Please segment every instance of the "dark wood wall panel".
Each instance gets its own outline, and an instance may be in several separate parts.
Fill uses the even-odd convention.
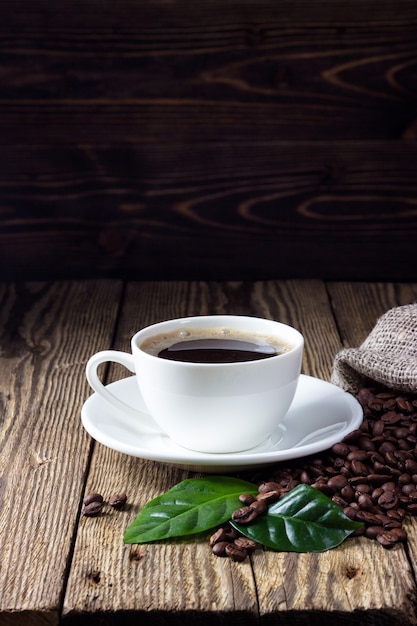
[[[401,138],[417,115],[416,104],[417,25],[401,7],[391,15],[380,16],[378,4],[373,1],[341,8],[339,3],[319,3],[316,16],[310,7],[307,20],[302,3],[292,3],[293,21],[279,3],[212,2],[196,8],[195,3],[113,3],[113,28],[110,19],[110,3],[85,2],[81,5],[69,3],[58,10],[36,0],[31,0],[32,6],[13,20],[18,10],[14,3],[2,8],[5,15],[0,27],[3,67],[0,100],[3,141],[60,143],[69,141],[188,141],[287,139],[330,139]],[[327,5],[327,15],[319,10]]]
[[[46,0],[0,1],[0,271],[4,277],[81,276],[116,276],[192,278],[315,277],[357,279],[416,280],[414,253],[417,224],[417,5],[414,0],[290,1],[212,0],[204,3],[169,0],[72,1],[57,5]]]
[[[297,276],[334,278],[413,279],[416,271],[417,210],[416,143],[391,142],[388,155],[384,142],[334,142],[241,144],[238,149],[228,144],[197,146],[172,145],[168,147],[151,145],[60,147],[53,146],[12,148],[0,156],[0,194],[2,198],[2,227],[0,231],[0,258],[4,273],[41,276],[44,270],[55,276],[110,274],[141,278],[192,277],[242,277]]]

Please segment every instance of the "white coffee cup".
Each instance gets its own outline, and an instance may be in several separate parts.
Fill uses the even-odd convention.
[[[132,419],[143,419],[143,415],[116,397],[99,379],[97,369],[100,364],[109,361],[121,364],[135,374],[141,395],[149,412],[150,419],[176,443],[191,450],[212,453],[232,453],[253,448],[267,439],[286,415],[293,400],[300,375],[304,343],[303,335],[294,328],[279,322],[255,317],[228,315],[215,315],[180,318],[162,322],[144,328],[135,334],[131,341],[132,353],[110,350],[101,351],[91,357],[86,366],[87,379],[94,391]],[[144,350],[143,345],[153,337],[170,337],[173,343],[207,333],[226,338],[241,336],[246,340],[276,344],[283,347],[283,352],[257,360],[221,363],[199,363],[165,359]]]

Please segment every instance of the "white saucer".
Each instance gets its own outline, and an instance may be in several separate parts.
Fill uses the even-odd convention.
[[[193,471],[216,473],[242,470],[310,455],[328,449],[361,424],[363,417],[362,407],[354,397],[333,384],[305,375],[301,375],[295,398],[286,418],[277,427],[269,439],[259,446],[243,452],[226,454],[213,454],[191,451],[176,444],[159,429],[152,430],[147,425],[149,419],[134,375],[110,384],[112,392],[126,402],[145,414],[142,422],[139,415],[136,421],[111,406],[95,393],[87,399],[82,409],[81,418],[84,427],[93,438],[105,446],[128,455],[170,464]]]

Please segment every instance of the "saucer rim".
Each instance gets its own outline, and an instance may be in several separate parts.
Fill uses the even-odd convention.
[[[359,427],[363,420],[363,410],[357,399],[351,394],[329,382],[309,375],[301,374],[300,380],[323,386],[330,387],[340,393],[340,400],[346,402],[350,411],[350,416],[343,421],[348,423],[349,429],[345,426],[332,436],[325,437],[322,442],[318,441],[301,446],[277,450],[248,450],[232,453],[203,453],[182,448],[173,442],[177,449],[171,454],[163,451],[159,451],[157,445],[153,451],[150,447],[138,447],[137,444],[131,445],[127,442],[118,441],[102,432],[99,427],[95,424],[91,405],[102,399],[95,393],[91,394],[84,403],[81,412],[82,425],[92,438],[107,447],[116,451],[130,456],[177,466],[184,469],[199,471],[209,471],[209,468],[223,468],[230,470],[248,469],[256,466],[280,462],[309,456],[330,448],[335,443],[339,442],[345,435]],[[107,385],[120,387],[135,384],[135,376],[130,376]],[[159,437],[165,437],[170,441],[169,437],[160,430],[154,433]],[[119,413],[115,407],[114,414]]]

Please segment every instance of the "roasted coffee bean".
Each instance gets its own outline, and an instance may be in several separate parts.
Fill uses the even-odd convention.
[[[226,537],[228,541],[232,542],[241,535],[240,534],[235,528],[234,528],[228,524],[227,524],[225,528]]]
[[[375,513],[372,512],[359,509],[356,513],[355,518],[356,520],[364,522],[367,525],[380,525],[381,521],[380,517]]]
[[[99,501],[95,500],[85,505],[82,512],[84,516],[89,517],[95,517],[99,515],[102,510],[103,506],[103,503]]]
[[[346,508],[348,506],[348,502],[342,498],[343,497],[337,495],[333,495],[331,499],[332,499],[332,501],[339,505],[342,509]]]
[[[250,554],[254,552],[258,546],[258,544],[253,540],[249,538],[245,537],[242,536],[235,539],[233,543],[240,549],[246,550],[247,553]]]
[[[382,435],[384,431],[385,427],[385,425],[384,421],[380,420],[378,420],[373,424],[372,429],[372,433],[373,437],[377,437]]]
[[[358,395],[358,400],[362,405],[363,406],[368,406],[370,402],[374,399],[375,395],[370,389],[367,388],[363,388],[359,390]]]
[[[228,536],[227,535],[225,528],[221,527],[214,533],[210,536],[209,542],[210,546],[214,546],[216,543],[229,542],[230,540]]]
[[[312,484],[312,488],[313,487],[320,491],[329,497],[331,497],[334,493],[333,489],[324,481],[316,481],[318,482]]]
[[[362,450],[367,452],[375,451],[376,447],[375,444],[369,436],[365,436],[367,437],[362,437],[358,440],[358,444]]]
[[[109,500],[109,505],[114,508],[118,510],[122,509],[125,505],[127,501],[127,497],[126,493],[120,493],[113,495]]]
[[[409,484],[402,485],[401,492],[405,495],[409,496],[409,494],[414,492],[416,487],[417,486],[413,483],[409,483]]]
[[[393,433],[396,438],[400,440],[401,439],[406,439],[409,435],[409,429],[404,427],[399,427],[394,429]]]
[[[252,494],[248,494],[244,493],[246,494],[241,494],[239,497],[240,502],[246,506],[254,502],[255,500],[255,498]]]
[[[367,494],[361,493],[358,498],[357,501],[361,510],[368,511],[373,511],[374,509],[374,504],[372,498]]]
[[[265,492],[259,493],[256,497],[256,501],[261,501],[267,504],[275,502],[279,499],[282,492],[283,491],[274,490],[276,491]]]
[[[405,517],[405,512],[403,509],[399,508],[397,509],[391,509],[387,511],[386,512],[387,516],[392,519],[395,519],[399,521],[403,521]]]
[[[327,483],[328,486],[336,492],[336,491],[340,491],[345,487],[348,485],[348,479],[344,476],[339,474],[330,478]]]
[[[228,524],[226,524],[218,529],[210,536],[209,543],[212,548],[213,553],[219,556],[227,556],[225,549],[226,544],[232,543],[236,540],[241,536],[239,532]]]
[[[396,397],[396,393],[393,391],[382,391],[375,394],[375,395],[377,398],[385,400],[390,399],[395,399]]]
[[[232,520],[239,523],[244,524],[248,524],[254,521],[259,515],[257,510],[251,506],[246,506],[240,508],[233,512],[232,516]]]
[[[355,490],[358,485],[369,483],[369,479],[367,475],[360,475],[356,476],[352,476],[349,481],[351,486],[355,488]]]
[[[311,478],[308,472],[304,470],[301,473],[300,477],[300,481],[302,484],[306,484],[311,485]]]
[[[368,452],[369,461],[374,464],[377,462],[378,462],[383,465],[384,463],[384,459],[382,455],[381,455],[376,451],[370,451],[372,452]]]
[[[261,515],[265,513],[267,511],[268,507],[267,502],[264,500],[256,500],[248,506],[250,508],[255,511],[257,515]]]
[[[355,492],[351,485],[347,484],[346,486],[341,489],[341,496],[349,502],[352,502],[355,496]]]
[[[411,474],[417,474],[417,461],[410,458],[405,460],[404,467],[407,472]]]
[[[405,398],[402,397],[398,397],[396,402],[397,408],[398,408],[400,412],[411,413],[413,410],[413,405],[410,401]]]
[[[348,444],[356,442],[362,435],[362,431],[360,429],[356,429],[350,433],[345,436],[342,443],[348,443]]]
[[[379,452],[382,454],[384,454],[387,452],[394,452],[396,449],[395,445],[390,441],[388,439],[381,444],[379,448]]]
[[[368,479],[370,484],[375,486],[379,486],[385,483],[390,480],[390,475],[388,474],[378,474],[369,473],[368,475]]]
[[[372,490],[372,485],[367,483],[360,483],[355,486],[355,495],[364,494],[368,494],[372,493],[373,489]]]
[[[262,493],[267,492],[276,491],[281,489],[281,485],[276,482],[269,481],[267,482],[261,483],[258,488],[259,493]]]
[[[356,520],[356,515],[358,511],[358,509],[357,509],[352,506],[348,506],[343,509],[344,514],[348,517],[353,520]]]
[[[398,478],[398,485],[402,486],[406,484],[410,484],[411,482],[411,478],[410,474],[406,473],[402,473]]]
[[[366,451],[365,450],[357,449],[358,450],[351,451],[346,457],[348,461],[367,461],[368,459],[368,455]]]
[[[343,457],[347,457],[351,450],[349,446],[345,443],[335,443],[332,448],[332,452],[338,456]]]
[[[231,543],[223,540],[212,545],[212,552],[217,556],[224,557],[228,556],[226,552],[226,547]]]
[[[365,530],[365,536],[369,538],[370,539],[375,539],[380,535],[385,532],[384,527],[382,526],[368,526]]]
[[[368,403],[368,407],[377,414],[383,410],[384,401],[378,398],[374,398],[373,400]]]
[[[263,505],[280,498],[298,484],[310,485],[324,493],[340,506],[348,517],[362,521],[364,525],[358,533],[373,539],[377,539],[382,546],[389,548],[401,541],[406,541],[406,533],[403,527],[404,518],[408,515],[417,515],[417,395],[397,393],[391,390],[364,388],[359,391],[357,398],[363,407],[364,419],[361,426],[332,447],[329,451],[292,462],[285,466],[268,467],[263,474],[258,471],[256,482],[260,489],[255,501]],[[235,512],[234,516],[244,523],[251,523],[261,513],[250,508],[253,503],[243,500],[250,505]]]
[[[243,548],[239,548],[236,544],[232,543],[228,543],[225,547],[225,554],[229,557],[234,561],[240,562],[245,560],[248,555],[247,551]]]
[[[323,468],[321,467],[310,466],[308,469],[309,473],[314,480],[317,481],[318,479],[323,477]]]
[[[389,424],[391,425],[399,423],[401,420],[401,415],[397,413],[394,411],[388,411],[382,415],[381,420],[386,423],[384,424]]]
[[[384,492],[391,491],[395,491],[397,487],[396,483],[392,481],[388,481],[384,483],[381,486]]]
[[[382,509],[386,510],[398,507],[399,502],[397,497],[393,491],[385,491],[378,499],[378,504]]]
[[[299,483],[297,480],[293,479],[289,481],[288,481],[286,485],[285,486],[285,491],[287,492],[291,490],[299,484]]]
[[[397,466],[397,459],[393,452],[389,452],[389,451],[385,453],[385,460],[387,464],[388,465],[392,468]]]
[[[394,545],[398,543],[406,540],[406,533],[402,529],[396,529],[389,531],[385,531],[376,537],[377,541],[382,545],[387,548],[393,547]],[[399,530],[403,531],[401,533],[395,532]]]
[[[383,527],[384,529],[388,530],[396,528],[402,528],[402,525],[400,521],[392,520],[386,520],[388,521],[384,522]]]
[[[367,468],[366,468],[365,464],[358,460],[355,459],[351,461],[351,466],[353,474],[357,476],[366,476],[367,472]]]
[[[373,539],[376,539],[378,535],[380,535],[384,532],[384,528],[381,526],[369,526],[365,529],[365,533],[366,537]]]
[[[83,500],[84,505],[88,505],[92,503],[92,502],[96,502],[103,503],[103,497],[100,493],[93,492],[86,495],[85,496]]]

